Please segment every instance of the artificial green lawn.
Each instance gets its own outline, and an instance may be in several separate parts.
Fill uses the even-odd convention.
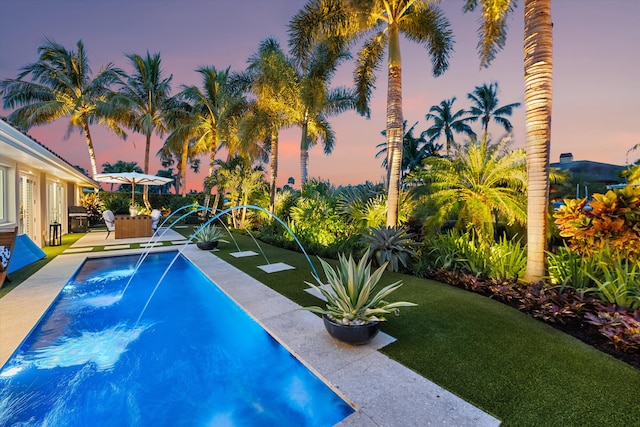
[[[397,338],[396,342],[382,349],[383,353],[500,419],[505,426],[640,426],[640,406],[637,402],[640,385],[639,371],[575,339],[496,301],[441,283],[396,273],[385,273],[382,284],[402,279],[405,284],[389,300],[405,300],[417,303],[419,307],[403,308],[400,317],[391,318],[383,326],[383,331]],[[301,305],[319,305],[321,301],[306,292],[304,281],[313,281],[310,265],[303,254],[260,243],[260,250],[249,236],[233,233],[240,250],[254,250],[259,256],[235,258],[228,254],[239,249],[233,244],[221,243],[215,254],[270,287]],[[67,248],[84,234],[63,235],[63,246],[43,248],[48,256],[44,259],[11,274],[13,282],[0,289],[0,297],[16,286]],[[276,273],[265,273],[256,266],[268,263],[285,262],[297,268]],[[310,257],[316,270],[324,280],[324,275],[316,257]],[[191,229],[179,229],[186,237]]]
[[[438,282],[395,273],[384,273],[383,284],[402,279],[405,284],[388,299],[413,301],[419,307],[403,308],[399,317],[390,319],[383,326],[383,331],[397,338],[396,342],[382,349],[383,353],[500,419],[504,426],[625,426],[640,425],[640,406],[637,401],[640,390],[640,371],[508,306],[479,295]],[[228,254],[238,249],[232,244],[222,244],[215,254],[301,305],[317,305],[320,301],[306,292],[304,281],[312,281],[310,265],[302,254],[259,243],[269,262],[286,262],[297,269],[268,274],[256,267],[266,263],[262,255],[244,258],[234,258]],[[234,234],[240,248],[261,253],[250,238]],[[311,257],[318,273],[325,279],[316,257]]]

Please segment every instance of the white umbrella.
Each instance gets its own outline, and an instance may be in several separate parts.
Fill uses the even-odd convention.
[[[143,174],[135,172],[116,172],[112,173],[103,173],[94,175],[93,179],[98,182],[111,183],[128,184],[132,185],[132,206],[134,203],[135,185],[139,184],[146,185],[163,185],[173,181],[173,178],[160,177],[155,175]]]

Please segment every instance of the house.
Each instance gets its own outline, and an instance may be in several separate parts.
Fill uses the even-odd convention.
[[[574,160],[573,153],[562,153],[559,158],[559,162],[549,164],[553,168],[569,171],[573,179],[573,183],[578,186],[576,190],[576,197],[584,197],[590,193],[606,191],[607,186],[619,184],[624,184],[625,180],[621,176],[621,172],[627,168],[623,166],[585,160]]]
[[[53,238],[68,232],[68,207],[79,205],[84,188],[96,190],[100,187],[96,182],[82,173],[61,157],[11,124],[6,118],[0,117],[0,228],[12,228],[18,225],[18,234],[26,234],[37,246],[42,247],[53,242]]]

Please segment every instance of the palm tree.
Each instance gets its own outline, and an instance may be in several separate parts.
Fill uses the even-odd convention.
[[[403,116],[402,111],[402,64],[400,52],[400,33],[410,40],[424,45],[431,59],[433,76],[438,76],[448,68],[448,57],[452,50],[453,41],[448,22],[438,7],[426,0],[311,0],[290,22],[290,45],[294,56],[303,57],[318,40],[339,36],[351,42],[365,40],[358,54],[355,76],[357,100],[356,108],[359,113],[369,115],[368,103],[375,85],[375,71],[383,61],[384,53],[388,51],[387,139],[388,173],[388,202],[387,225],[395,227],[398,221],[398,211],[402,155]]]
[[[250,162],[246,157],[238,156],[234,156],[228,162],[216,161],[219,167],[216,171],[216,178],[219,189],[228,195],[228,203],[229,207],[244,206],[238,215],[235,211],[232,215],[233,221],[236,228],[245,226],[247,210],[246,206],[249,204],[250,198],[257,191],[265,188],[264,173],[260,166],[252,167]]]
[[[452,114],[452,107],[457,97],[454,97],[449,100],[443,100],[439,105],[431,107],[428,114],[424,117],[428,121],[432,119],[436,122],[431,127],[427,129],[426,133],[432,144],[444,134],[446,145],[446,155],[449,156],[451,148],[455,143],[453,133],[463,133],[471,137],[475,137],[475,134],[467,122],[473,121],[471,117],[465,117],[467,111],[461,109]]]
[[[148,51],[145,57],[135,54],[126,55],[134,69],[133,74],[125,77],[118,82],[118,93],[111,99],[112,107],[112,115],[127,127],[145,136],[146,140],[145,145],[144,173],[149,174],[149,167],[151,140],[152,135],[156,134],[161,137],[168,130],[164,115],[165,110],[169,107],[172,76],[165,78],[161,66],[161,59],[159,53],[152,55]],[[148,186],[144,185],[143,199],[146,207],[150,208],[148,197]]]
[[[202,87],[192,86],[182,86],[182,91],[176,96],[188,102],[192,110],[190,117],[169,136],[168,141],[177,138],[178,140],[193,139],[195,143],[194,149],[209,153],[209,169],[208,176],[212,176],[214,172],[216,154],[223,145],[227,147],[231,157],[237,150],[239,145],[238,128],[239,120],[246,111],[248,104],[239,86],[234,81],[239,78],[236,74],[229,72],[230,68],[223,70],[218,70],[213,66],[203,66],[195,70],[202,77]]]
[[[328,155],[332,152],[335,142],[335,135],[330,124],[327,119],[328,116],[338,114],[355,107],[356,97],[353,91],[342,87],[329,89],[328,86],[337,69],[341,62],[351,57],[343,45],[334,38],[315,45],[310,55],[300,58],[294,58],[297,62],[297,68],[300,93],[298,94],[299,100],[300,120],[298,124],[302,130],[301,135],[300,154],[301,184],[305,184],[308,178],[309,158],[309,149],[321,139],[323,143],[324,153]]]
[[[511,116],[513,109],[519,107],[521,103],[513,103],[503,106],[499,106],[497,97],[498,87],[498,82],[493,82],[488,85],[484,84],[475,88],[473,92],[467,95],[474,105],[469,109],[469,120],[474,122],[480,119],[482,124],[482,128],[484,133],[484,138],[488,138],[488,124],[493,121],[500,125],[509,133],[512,129],[512,123],[504,116]]]
[[[427,227],[440,228],[446,220],[457,217],[457,228],[472,228],[481,242],[490,243],[494,237],[494,223],[501,214],[509,224],[516,222],[524,224],[526,220],[525,198],[523,194],[527,181],[524,150],[508,150],[509,139],[505,139],[494,145],[485,140],[477,141],[473,139],[460,149],[453,159],[434,157],[425,158],[423,170],[411,174],[408,180],[416,183],[414,193],[428,203],[434,213],[427,221]]]
[[[122,138],[127,137],[115,122],[102,114],[102,105],[110,92],[110,86],[116,82],[121,71],[110,63],[103,67],[92,79],[92,73],[82,39],[76,43],[77,51],[67,50],[61,45],[47,39],[38,49],[39,61],[24,67],[16,79],[7,79],[0,81],[0,93],[3,97],[5,110],[19,107],[9,115],[8,119],[18,127],[26,130],[32,127],[49,123],[63,117],[69,117],[69,124],[65,138],[68,138],[75,128],[84,134],[90,159],[92,177],[97,173],[95,150],[89,126],[97,122],[104,124]],[[27,76],[31,76],[31,81],[22,80]]]
[[[530,282],[538,282],[544,278],[546,271],[546,244],[548,224],[549,186],[549,161],[551,130],[552,84],[553,64],[552,60],[553,46],[552,37],[551,0],[525,0],[524,21],[524,63],[526,142],[528,182],[527,234],[527,268],[524,279]],[[485,0],[466,0],[464,11],[473,11],[480,4],[482,9],[481,28],[482,39],[479,44],[482,67],[488,65],[497,51],[503,47],[506,40],[506,19],[515,6],[515,0],[496,0],[489,2]]]
[[[246,149],[257,141],[263,141],[265,145],[264,150],[269,156],[270,194],[270,210],[274,212],[275,204],[276,183],[278,167],[278,136],[280,129],[288,127],[296,123],[301,123],[300,111],[296,109],[296,102],[300,93],[298,77],[293,63],[282,51],[278,42],[272,38],[268,38],[261,42],[258,51],[249,58],[247,72],[251,89],[256,99],[250,104],[249,111],[243,119],[240,125],[240,131],[243,145]]]
[[[403,123],[404,134],[403,141],[403,146],[402,176],[403,180],[407,173],[422,165],[423,160],[430,156],[438,156],[438,152],[443,146],[426,141],[425,136],[427,131],[422,131],[418,138],[413,135],[414,128],[419,123],[417,122],[406,132],[406,119]],[[386,169],[388,158],[386,155],[387,151],[387,145],[386,142],[376,145],[376,148],[380,148],[375,157],[385,156],[382,162],[382,167]],[[386,134],[386,129],[380,132],[384,137]]]

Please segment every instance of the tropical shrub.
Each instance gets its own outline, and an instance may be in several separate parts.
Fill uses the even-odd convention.
[[[82,195],[80,199],[80,205],[87,210],[90,225],[97,224],[102,218],[102,213],[105,209],[104,202],[100,198],[100,193],[87,193]]]
[[[412,240],[413,235],[407,234],[406,229],[383,226],[376,228],[372,227],[368,230],[371,232],[362,235],[362,241],[369,246],[368,255],[377,267],[386,264],[389,271],[400,271],[401,268],[407,270],[417,254],[413,248],[421,244]]]
[[[553,214],[561,236],[568,239],[568,247],[582,255],[590,255],[607,245],[614,251],[620,253],[624,258],[636,260],[640,259],[640,187],[628,186],[622,189],[611,190],[604,194],[593,194],[593,199],[587,207],[587,199],[566,199],[564,204]]]
[[[431,215],[425,219],[425,228],[431,230],[440,230],[446,221],[455,219],[457,231],[473,233],[482,243],[489,244],[494,241],[494,224],[500,216],[510,225],[516,222],[524,223],[526,219],[526,199],[523,191],[526,187],[525,150],[510,150],[508,139],[492,145],[486,138],[478,141],[474,139],[458,150],[452,158],[427,157],[424,161],[424,168],[411,173],[407,179],[408,183],[413,185],[412,192],[421,202],[431,207],[427,210]]]
[[[635,309],[640,309],[640,260],[636,261],[623,259],[619,256],[612,256],[603,260],[598,263],[598,268],[597,275],[589,274],[596,286],[593,291],[599,299],[605,302],[613,303],[620,307]]]
[[[620,310],[613,306],[600,306],[596,313],[588,313],[584,316],[588,323],[592,324],[598,327],[599,332],[607,338],[613,345],[616,349],[627,352],[636,352],[640,351],[640,311],[636,311],[631,313],[624,309]]]
[[[570,286],[576,289],[579,293],[583,294],[591,288],[594,284],[592,276],[596,274],[598,257],[594,256],[586,257],[581,255],[565,246],[560,248],[554,253],[548,253],[547,257],[548,263],[548,279],[552,285],[566,286]]]
[[[503,279],[514,278],[516,282],[524,273],[526,268],[527,258],[526,247],[522,245],[520,240],[516,238],[508,239],[505,234],[497,242],[489,247],[489,260],[487,275],[492,278],[499,279]]]

